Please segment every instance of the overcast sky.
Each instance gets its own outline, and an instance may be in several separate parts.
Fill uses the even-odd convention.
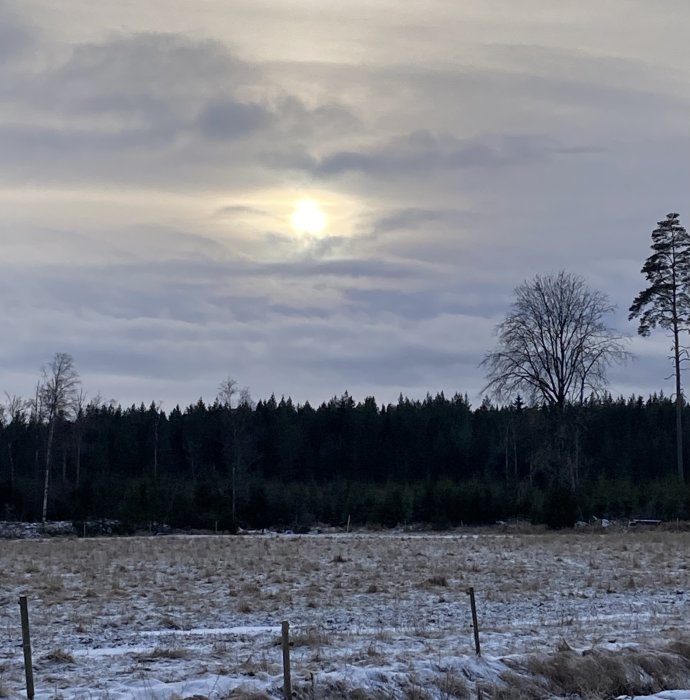
[[[619,307],[610,323],[622,333],[635,336],[626,310],[645,281],[640,273],[655,222],[675,210],[690,224],[690,3],[686,0],[350,0],[336,3],[323,0],[0,0],[0,254],[1,390],[29,396],[44,364],[58,351],[72,354],[87,391],[127,404],[162,400],[164,409],[214,397],[221,380],[231,375],[257,399],[274,394],[317,403],[348,390],[358,401],[371,394],[381,402],[438,392],[466,392],[476,406],[484,379],[477,365],[494,344],[493,329],[509,307],[514,287],[533,275],[565,269],[581,274]],[[611,374],[613,393],[672,392],[667,337],[631,340],[636,361]],[[323,232],[296,230],[290,216],[303,197],[319,206],[328,220]]]

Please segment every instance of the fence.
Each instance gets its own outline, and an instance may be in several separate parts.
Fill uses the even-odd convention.
[[[26,684],[26,692],[28,700],[33,700],[35,693],[29,615],[28,599],[26,595],[22,595],[19,599],[21,628],[22,632],[22,644]],[[289,700],[293,697],[292,684],[292,675],[290,649],[291,645],[290,636],[290,621],[281,621],[281,638],[283,681],[283,700]],[[470,599],[473,632],[476,656],[481,656],[475,592],[471,586],[467,591]],[[480,688],[478,686],[478,699],[482,697]]]

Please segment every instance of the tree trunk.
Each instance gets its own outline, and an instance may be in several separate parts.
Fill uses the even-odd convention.
[[[514,481],[516,485],[518,482],[518,463],[517,442],[515,432],[513,432],[513,457],[514,477]]]
[[[79,488],[80,483],[81,461],[82,440],[81,433],[77,437],[76,451],[75,462],[76,460],[75,471],[75,488]]]
[[[683,399],[681,383],[680,349],[678,324],[674,323],[673,333],[674,337],[674,361],[676,385],[676,436],[677,458],[677,471],[679,479],[683,482],[684,478],[683,449],[682,420]]]
[[[508,427],[506,427],[504,443],[504,450],[505,472],[505,480],[506,486],[509,482],[509,431]]]
[[[237,423],[238,417],[231,415],[232,422],[233,444],[232,480],[232,522],[233,528],[236,527],[236,513],[237,491],[237,482],[239,474],[239,469],[241,465],[241,450],[239,442],[239,431]]]
[[[236,461],[233,461],[232,470],[231,497],[231,502],[232,524],[233,528],[235,527],[236,519],[236,476],[237,466]]]
[[[10,485],[13,490],[14,487],[14,477],[15,473],[14,462],[12,447],[13,442],[9,441],[7,446],[8,448],[8,456],[10,471]]]
[[[50,419],[48,437],[46,448],[45,470],[44,481],[42,512],[42,522],[45,524],[47,517],[48,498],[50,478],[50,467],[52,447],[54,432],[54,419]]]
[[[158,454],[159,432],[159,417],[160,416],[156,415],[154,426],[154,452],[153,473],[154,481],[157,481],[158,471]]]

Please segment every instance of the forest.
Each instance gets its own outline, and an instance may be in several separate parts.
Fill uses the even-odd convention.
[[[0,411],[0,502],[6,520],[116,521],[124,529],[167,527],[224,530],[276,527],[301,531],[320,524],[392,527],[411,523],[442,527],[521,519],[559,528],[592,518],[689,518],[690,491],[685,487],[687,452],[682,433],[689,409],[683,394],[681,375],[687,352],[679,339],[690,327],[690,237],[673,211],[652,232],[652,252],[642,270],[649,285],[636,296],[628,312],[643,337],[658,327],[672,339],[675,395],[615,398],[607,391],[607,368],[630,360],[626,339],[605,322],[614,309],[605,294],[590,288],[582,276],[564,271],[534,277],[515,288],[515,300],[497,331],[497,347],[481,361],[487,380],[481,405],[473,408],[466,394],[426,396],[423,401],[400,396],[396,404],[378,404],[373,395],[357,403],[347,392],[316,407],[273,396],[257,403],[230,376],[221,383],[216,399],[165,412],[156,402],[126,408],[97,398],[87,401],[72,355],[58,352],[46,367],[32,400],[10,395]]]
[[[560,528],[591,517],[626,518],[630,517],[687,518],[689,509],[688,492],[677,477],[674,424],[675,402],[662,395],[616,399],[607,394],[566,408],[565,414],[547,406],[526,406],[519,396],[510,406],[494,406],[487,398],[475,409],[465,394],[428,396],[422,401],[400,397],[396,404],[379,405],[372,396],[358,402],[346,393],[318,406],[296,405],[288,398],[251,401],[247,394],[231,394],[207,406],[203,401],[165,413],[157,404],[124,407],[95,400],[78,406],[71,416],[59,412],[50,423],[32,409],[32,402],[9,402],[0,430],[0,499],[4,520],[41,521],[44,492],[48,519],[84,520],[116,519],[126,531],[158,525],[229,531],[239,528],[275,527],[300,531],[320,524],[382,526],[424,523],[437,528],[519,518]]]

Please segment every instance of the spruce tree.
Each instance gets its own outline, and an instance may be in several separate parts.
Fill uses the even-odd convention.
[[[683,397],[681,381],[681,361],[684,351],[680,343],[680,332],[690,330],[690,237],[680,222],[678,213],[668,213],[665,220],[658,222],[657,227],[652,233],[652,252],[641,269],[650,285],[638,294],[629,310],[629,320],[639,318],[638,334],[647,336],[658,326],[671,333],[676,390],[675,394],[677,471],[680,479],[684,479],[682,420]]]

